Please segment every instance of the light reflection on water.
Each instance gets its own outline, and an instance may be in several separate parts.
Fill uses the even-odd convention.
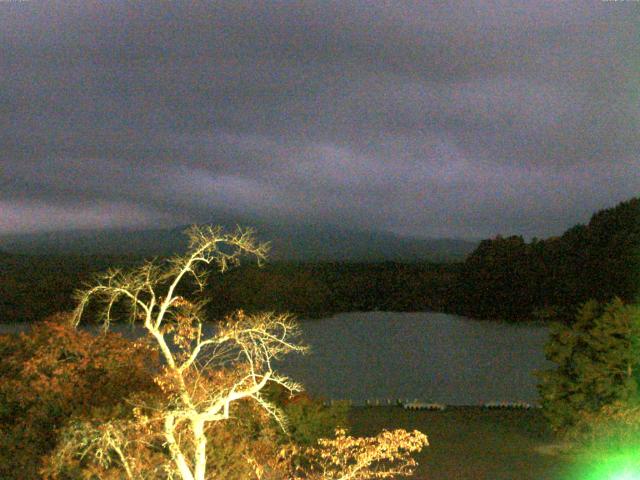
[[[441,313],[356,312],[340,314],[330,318],[301,322],[304,341],[311,346],[311,354],[304,356],[292,356],[281,362],[279,369],[303,384],[311,394],[336,399],[350,399],[357,404],[362,404],[368,399],[416,399],[454,405],[482,404],[491,401],[524,401],[532,404],[537,402],[536,381],[532,371],[551,365],[544,359],[543,349],[548,333],[547,327],[533,325],[514,325],[495,322],[478,321]],[[128,325],[114,325],[113,329],[130,337],[136,334]],[[0,325],[0,333],[20,331],[21,325]]]

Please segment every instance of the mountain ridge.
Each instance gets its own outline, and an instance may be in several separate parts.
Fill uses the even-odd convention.
[[[329,225],[292,224],[272,224],[260,221],[244,222],[222,221],[210,222],[232,231],[237,224],[255,227],[259,241],[269,241],[271,246],[269,258],[274,261],[450,261],[463,259],[478,245],[477,241],[453,238],[425,238],[407,237],[384,231],[374,232],[345,228]],[[0,250],[10,254],[49,255],[121,255],[164,256],[183,251],[186,246],[185,225],[171,228],[131,229],[122,228],[114,229],[67,230],[33,233],[0,235]]]

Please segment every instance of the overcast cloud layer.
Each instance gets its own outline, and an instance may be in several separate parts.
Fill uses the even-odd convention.
[[[322,0],[317,2],[218,2],[193,6],[192,2],[152,2],[127,5],[118,2],[46,3],[37,1],[0,3],[0,233],[113,226],[167,226],[214,219],[217,212],[280,221],[321,222],[421,236],[489,237],[498,233],[545,237],[587,220],[592,212],[640,194],[640,2],[515,2],[509,1],[403,2]]]

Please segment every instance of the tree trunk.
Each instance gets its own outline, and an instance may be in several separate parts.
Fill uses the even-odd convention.
[[[195,448],[195,471],[194,480],[205,480],[206,466],[206,446],[207,440],[204,431],[204,420],[198,418],[192,421],[192,427],[194,436]]]
[[[194,480],[194,477],[175,438],[174,431],[175,426],[173,417],[169,415],[165,419],[165,435],[171,456],[176,466],[179,473],[183,480]]]

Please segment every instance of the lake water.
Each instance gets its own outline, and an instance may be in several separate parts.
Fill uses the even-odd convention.
[[[291,356],[280,364],[279,369],[304,385],[309,393],[331,399],[350,399],[356,404],[364,404],[367,399],[416,399],[453,405],[475,405],[493,401],[522,401],[533,404],[537,402],[536,380],[533,376],[534,370],[551,366],[545,359],[542,351],[548,335],[547,327],[535,325],[514,325],[495,322],[470,320],[459,316],[437,313],[358,312],[339,314],[330,318],[301,322],[304,340],[311,348],[311,353],[304,356]],[[0,325],[0,333],[17,330],[20,326]],[[116,326],[118,331],[129,327]]]

